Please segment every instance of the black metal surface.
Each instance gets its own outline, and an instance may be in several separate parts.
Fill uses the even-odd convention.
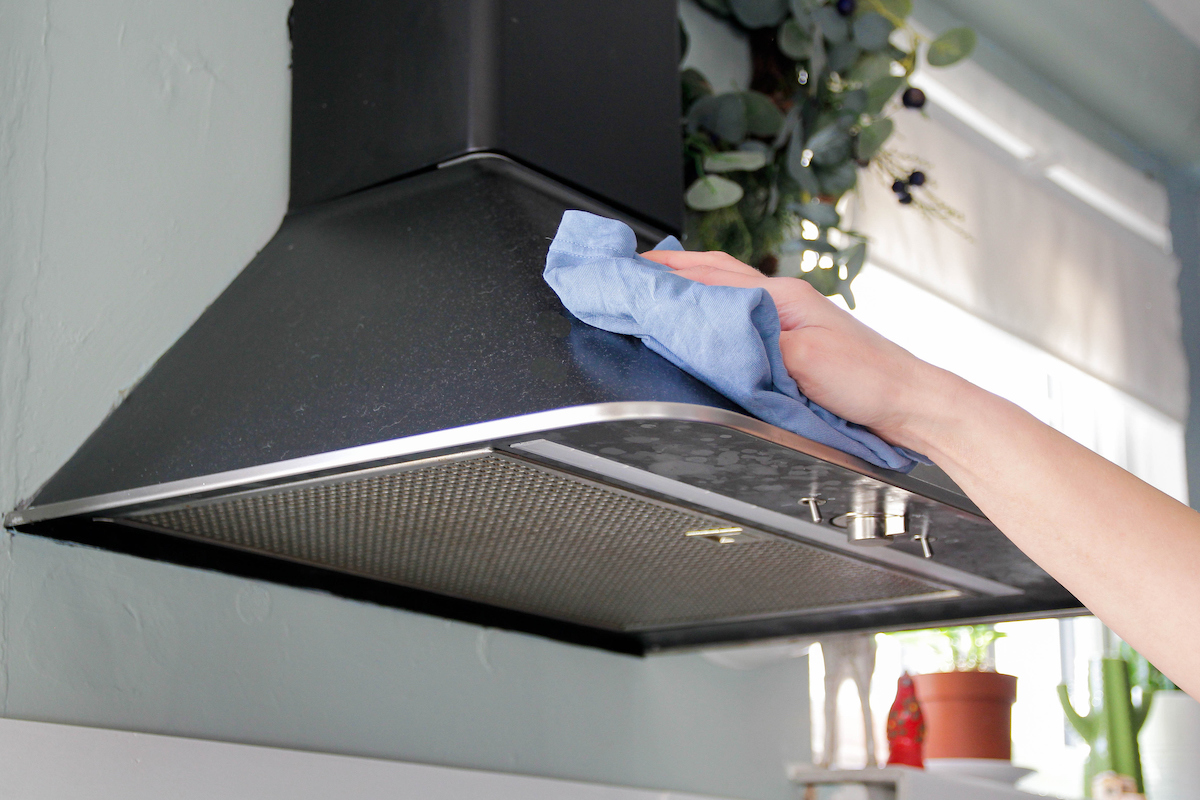
[[[854,609],[798,617],[757,620],[722,625],[700,626],[686,629],[645,632],[640,635],[641,645],[647,653],[660,651],[858,630],[871,631],[906,630],[953,625],[1000,619],[1026,619],[1087,613],[1074,597],[1063,590],[1057,598],[1025,596],[1001,598],[972,598],[925,602],[886,608]]]
[[[513,157],[628,212],[677,233],[682,223],[682,160],[679,136],[680,100],[677,75],[678,29],[674,0],[608,0],[602,3],[557,3],[544,0],[440,0],[436,2],[381,2],[377,0],[296,0],[290,20],[293,49],[291,208],[298,209],[388,181],[469,152],[487,150]]]
[[[547,246],[566,207],[612,212],[525,169],[498,158],[482,157],[289,216],[271,242],[162,358],[39,494],[35,502],[42,504],[210,474],[478,422],[580,404],[626,400],[677,401],[737,410],[729,401],[629,337],[610,334],[566,318],[559,301],[541,277]]]

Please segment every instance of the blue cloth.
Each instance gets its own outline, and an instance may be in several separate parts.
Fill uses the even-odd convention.
[[[704,285],[674,274],[673,270],[637,255],[635,234],[625,223],[580,211],[566,211],[549,250],[543,276],[569,311],[586,323],[611,332],[639,337],[651,349],[765,421],[883,467],[908,472],[922,456],[891,446],[861,426],[852,424],[805,398],[786,371],[779,345],[780,323],[774,303],[766,290]],[[656,249],[683,250],[675,237],[667,237]]]

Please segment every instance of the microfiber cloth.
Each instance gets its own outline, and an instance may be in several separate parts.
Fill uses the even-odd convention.
[[[704,285],[675,274],[671,268],[638,256],[634,231],[621,222],[573,209],[565,213],[548,253],[544,277],[570,312],[588,324],[615,333],[639,337],[647,347],[715,389],[762,420],[883,467],[906,472],[925,457],[888,444],[863,427],[844,420],[806,398],[785,369],[779,343],[781,326],[773,300],[764,289]],[[683,250],[678,240],[668,236],[655,249]]]

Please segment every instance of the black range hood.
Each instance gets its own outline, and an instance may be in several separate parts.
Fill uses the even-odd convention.
[[[674,2],[549,3],[530,0],[451,0],[435,3],[296,0],[290,24],[294,49],[291,209],[274,238],[35,497],[5,523],[23,531],[631,653],[822,632],[1078,612],[1079,602],[1019,553],[937,469],[894,474],[759,421],[632,339],[592,329],[569,316],[539,274],[562,211],[578,207],[626,220],[646,246],[682,224],[677,25]]]

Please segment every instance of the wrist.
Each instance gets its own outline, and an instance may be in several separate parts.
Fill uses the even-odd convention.
[[[956,374],[918,360],[897,399],[898,414],[892,428],[884,433],[884,437],[893,443],[924,454],[936,463],[942,460],[961,426],[964,410],[972,406],[974,393],[988,394]]]

